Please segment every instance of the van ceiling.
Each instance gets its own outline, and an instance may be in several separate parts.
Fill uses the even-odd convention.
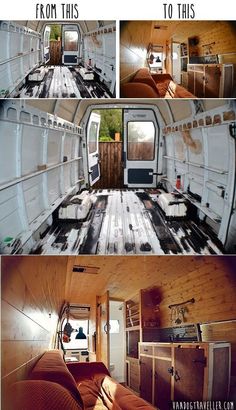
[[[119,104],[126,105],[141,105],[143,106],[147,104],[156,106],[159,110],[166,125],[176,121],[180,121],[186,118],[191,118],[193,101],[191,100],[164,100],[148,99],[148,103],[146,99],[132,100],[123,99],[115,100],[117,99],[107,100],[99,99],[95,100],[83,99],[85,100],[66,99],[66,101],[58,99],[51,99],[39,100],[34,99],[25,101],[27,104],[48,113],[55,114],[59,117],[71,122],[79,124],[85,113],[88,108],[94,105],[108,105],[108,108]],[[203,105],[206,111],[219,106],[225,105],[226,101],[221,99],[212,99],[210,100],[203,100]]]
[[[19,286],[17,292],[22,294],[22,302],[19,298],[16,302],[28,304],[32,299],[41,310],[58,312],[65,301],[76,303],[93,304],[97,295],[103,295],[108,289],[111,299],[126,300],[132,297],[141,289],[156,285],[161,287],[171,280],[173,286],[178,285],[178,278],[185,277],[187,282],[191,272],[196,272],[197,276],[202,269],[212,270],[228,272],[229,275],[233,274],[233,259],[229,257],[210,258],[206,257],[188,257],[188,263],[186,263],[186,256],[175,257],[171,256],[134,256],[130,257],[124,256],[115,256],[111,257],[101,256],[57,256],[32,256],[4,257],[2,267],[2,293],[6,296],[16,285],[17,276],[16,272],[21,275],[22,280],[26,285],[25,289]],[[74,264],[84,266],[99,267],[98,274],[89,274],[81,272],[73,272]],[[26,287],[30,293],[25,294]]]
[[[195,36],[212,31],[218,24],[220,30],[224,31],[227,26],[229,26],[231,30],[235,30],[235,22],[227,21],[229,22],[221,21],[171,21],[137,21],[121,22],[121,44],[130,44],[133,46],[142,44],[142,45],[147,47],[151,43],[165,46],[166,41],[172,40],[176,42],[186,42],[186,39],[190,37]]]
[[[72,21],[74,20],[66,21],[47,21],[43,20],[41,21],[33,20],[31,21],[14,21],[15,24],[21,25],[29,28],[35,31],[40,32],[44,29],[46,25],[55,24],[78,24],[80,27],[82,33],[86,33],[97,29],[101,26],[105,26],[114,23],[114,21],[77,21],[79,20]]]

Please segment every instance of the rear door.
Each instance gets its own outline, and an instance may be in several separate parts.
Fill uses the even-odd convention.
[[[97,296],[97,361],[102,361],[109,370],[110,360],[110,328],[109,319],[110,321],[109,312],[109,291],[101,296]]]
[[[44,36],[44,54],[43,59],[44,63],[48,63],[50,59],[50,36],[51,28],[48,26],[45,27]]]
[[[77,65],[79,60],[81,43],[81,38],[79,30],[77,26],[75,25],[63,25],[62,28],[62,63],[65,65]]]
[[[100,124],[101,118],[99,114],[92,112],[89,119],[87,130],[87,136],[88,158],[89,181],[91,186],[97,182],[100,178],[99,152],[99,134]]]
[[[157,162],[158,155],[158,149],[159,129],[154,111],[151,109],[125,109],[124,114],[124,185],[130,187],[156,187],[157,181],[158,160]]]

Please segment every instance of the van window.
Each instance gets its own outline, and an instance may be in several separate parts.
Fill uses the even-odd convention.
[[[89,138],[89,144],[88,149],[89,147],[89,153],[92,153],[97,151],[97,137],[98,123],[94,122],[92,122],[90,127]]]
[[[110,319],[109,323],[110,325],[110,334],[119,334],[120,332],[120,325],[119,320],[115,319]]]
[[[63,346],[65,350],[81,349],[86,350],[88,349],[88,342],[89,324],[89,320],[70,320],[69,322],[73,329],[73,330],[70,336],[70,342],[68,343],[63,343]],[[79,333],[83,334],[86,338],[78,336]],[[63,327],[64,328],[66,322],[64,322]],[[82,331],[78,332],[81,327]]]
[[[65,31],[64,37],[65,35],[64,46],[64,50],[67,51],[77,51],[78,49],[78,32],[76,31]]]
[[[128,139],[127,137],[128,145],[127,149],[128,155],[128,160],[154,160],[155,130],[154,123],[151,121],[132,121],[128,123]]]

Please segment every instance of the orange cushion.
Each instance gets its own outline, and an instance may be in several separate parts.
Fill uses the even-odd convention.
[[[144,83],[133,82],[129,83],[126,83],[122,85],[121,84],[120,92],[120,96],[124,98],[159,98],[160,96],[156,87],[156,90]]]
[[[60,351],[56,350],[52,350],[45,353],[38,361],[31,372],[29,379],[36,380],[44,380],[53,382],[59,384],[67,389],[80,404],[83,407],[83,403],[74,379],[72,375],[69,371],[65,364],[61,355]]]
[[[60,385],[56,383],[49,382],[44,380],[24,380],[13,384],[10,389],[9,399],[10,403],[10,409],[15,410],[15,409],[24,410],[60,410],[58,409],[82,410],[82,408],[66,389]]]
[[[92,379],[88,379],[78,383],[78,388],[80,393],[83,400],[84,406],[86,410],[94,410],[92,409],[101,410],[107,410],[107,407],[104,405],[103,398],[101,390]]]
[[[101,387],[103,394],[104,400],[107,407],[113,409],[112,405],[114,404],[123,410],[132,410],[136,409],[143,410],[154,410],[154,407],[148,403],[144,400],[137,396],[125,387],[121,385],[109,376],[105,376],[105,378],[101,382]],[[96,383],[99,383],[98,379]]]
[[[156,84],[151,75],[148,68],[143,68],[139,70],[138,71],[135,75],[132,80],[132,82],[135,82],[144,83],[148,85],[154,89],[155,92],[156,90]]]

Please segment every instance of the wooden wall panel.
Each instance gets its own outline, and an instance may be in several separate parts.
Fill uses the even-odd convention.
[[[2,372],[2,386],[3,396],[2,408],[5,408],[5,397],[7,397],[7,388],[14,382],[23,378],[27,377],[29,370],[38,358],[47,350],[52,347],[58,319],[58,314],[65,299],[65,288],[67,265],[67,258],[53,257],[40,257],[29,256],[25,257],[2,257],[2,327],[1,331],[2,339]]]
[[[60,65],[61,63],[61,40],[50,40],[50,60],[48,64],[51,65]]]
[[[121,26],[120,51],[120,76],[121,82],[127,81],[127,78],[134,74],[140,68],[146,66],[147,50],[148,45],[150,41],[152,26],[152,21],[142,21],[142,23],[135,21],[131,21],[129,22],[123,22]]]

